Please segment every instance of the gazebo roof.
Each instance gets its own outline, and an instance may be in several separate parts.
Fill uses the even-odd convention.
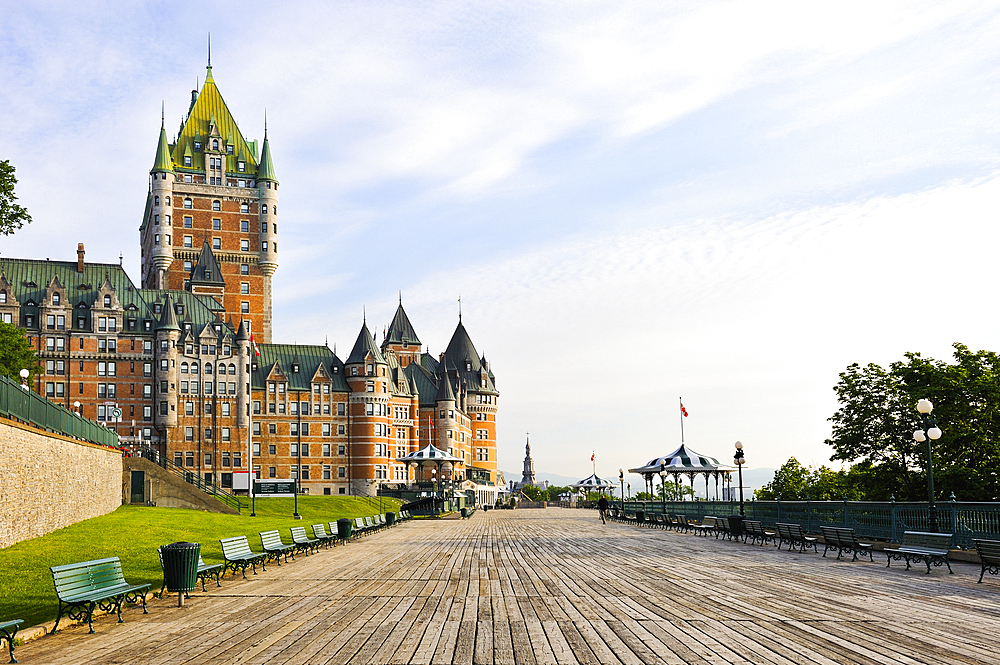
[[[596,473],[576,483],[569,485],[571,487],[579,489],[593,490],[608,489],[614,487],[609,481],[599,478]]]
[[[402,457],[396,459],[397,462],[425,464],[433,464],[462,462],[463,460],[437,448],[429,443],[426,447]]]
[[[703,455],[687,448],[683,443],[678,449],[667,455],[650,460],[645,466],[629,469],[629,473],[645,474],[658,473],[661,469],[661,464],[668,473],[708,472],[728,469],[715,458]]]

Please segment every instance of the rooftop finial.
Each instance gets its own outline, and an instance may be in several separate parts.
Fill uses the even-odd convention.
[[[207,69],[211,69],[212,65],[211,64],[211,35],[209,31],[208,36],[208,60]]]
[[[399,303],[401,306],[401,289],[399,292]]]
[[[462,313],[461,302],[461,298],[460,293],[458,298],[459,318],[459,323],[463,322],[462,321]]]
[[[161,102],[161,128],[165,128],[165,103],[162,99]]]
[[[264,114],[264,121],[265,139],[267,136],[267,122],[266,109],[265,107]]]
[[[363,306],[363,325],[366,325],[366,306]]]

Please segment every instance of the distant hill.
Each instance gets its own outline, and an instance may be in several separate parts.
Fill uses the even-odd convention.
[[[745,499],[749,499],[755,489],[759,489],[772,480],[776,469],[772,468],[760,467],[762,468],[747,469],[743,470],[743,483]],[[577,482],[581,479],[542,472],[537,472],[536,478],[539,482],[547,480],[551,485],[566,486]],[[508,483],[512,480],[520,482],[521,472],[516,473],[503,471],[504,476]],[[704,488],[704,481],[696,479],[695,488],[703,494]],[[636,487],[635,478],[626,481],[633,484],[632,492],[641,491],[641,487]],[[617,485],[618,480],[617,475],[608,477],[601,476]],[[734,473],[734,488],[738,487]],[[714,493],[714,483],[710,482],[712,488]]]

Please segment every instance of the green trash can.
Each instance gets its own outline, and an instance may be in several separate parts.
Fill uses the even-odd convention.
[[[641,510],[637,510],[639,511],[636,511],[636,521],[640,524],[644,522],[645,514],[645,512]]]
[[[469,517],[469,513],[468,508],[463,507],[462,509],[461,507],[461,515],[463,519],[467,519]]]
[[[353,521],[347,518],[341,518],[337,520],[338,538],[345,542],[351,540]]]
[[[393,526],[396,520],[396,512],[386,512],[385,514],[386,526]]]
[[[196,588],[198,568],[200,553],[200,543],[176,542],[161,547],[164,575],[164,580],[168,592],[178,592],[178,606],[183,606],[184,595]]]

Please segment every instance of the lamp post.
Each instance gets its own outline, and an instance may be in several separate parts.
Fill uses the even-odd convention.
[[[665,479],[667,475],[666,471],[662,469],[662,464],[660,473],[659,471],[659,476],[661,480],[661,495],[662,515],[665,516],[666,515],[665,508]]]
[[[625,499],[624,488],[624,472],[623,468],[620,468],[619,479],[620,479],[621,491],[622,508],[624,511],[624,503]]]
[[[736,450],[734,456],[734,462],[737,466],[738,470],[739,482],[740,510],[740,515],[745,517],[743,492],[742,475],[742,466],[745,462],[745,459],[743,451],[743,445],[739,440],[735,444]]]
[[[28,369],[25,368],[20,370],[19,375],[21,379],[21,387],[25,390],[29,390],[28,382],[28,378],[30,374]]]
[[[631,491],[631,487],[629,482],[627,485],[626,483],[626,487],[628,495],[630,498]]]
[[[942,431],[937,427],[936,418],[930,416],[933,406],[929,399],[924,398],[918,401],[916,407],[921,416],[920,426],[913,434],[914,440],[919,443],[926,442],[927,467],[928,477],[929,528],[931,532],[937,533],[939,529],[934,493],[931,440],[938,440],[942,435]]]
[[[73,403],[75,411],[78,416],[82,416],[81,406],[81,402],[77,400]]]

